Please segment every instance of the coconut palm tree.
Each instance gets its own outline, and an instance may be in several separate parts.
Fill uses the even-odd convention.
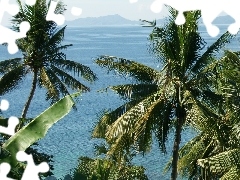
[[[51,104],[59,100],[62,96],[69,95],[69,89],[85,92],[89,91],[89,88],[80,82],[79,77],[81,77],[91,82],[97,79],[96,76],[90,68],[77,62],[66,59],[66,55],[62,51],[68,48],[72,44],[62,45],[62,43],[66,26],[58,28],[57,24],[55,22],[46,20],[46,15],[47,15],[50,3],[45,0],[37,0],[34,6],[24,5],[20,0],[17,0],[20,10],[18,14],[12,19],[12,29],[18,32],[20,23],[24,21],[29,21],[31,28],[27,33],[27,37],[17,41],[17,45],[22,53],[22,58],[17,58],[6,60],[0,62],[0,73],[3,75],[0,80],[0,96],[14,89],[23,81],[27,74],[31,74],[33,78],[32,81],[30,94],[24,107],[22,114],[22,118],[25,118],[36,89],[38,84],[40,88],[44,87],[47,91],[46,96],[46,100],[51,100]],[[58,14],[63,14],[65,10],[65,7],[61,1],[59,1],[55,11]]]
[[[211,90],[212,86],[215,85],[214,81],[211,77],[211,71],[208,71],[212,64],[215,60],[214,56],[229,41],[232,36],[228,33],[223,34],[220,38],[203,52],[205,46],[205,42],[201,37],[198,31],[198,22],[200,15],[199,11],[185,12],[186,23],[180,26],[176,25],[174,21],[177,15],[177,11],[169,7],[170,16],[163,27],[155,27],[150,35],[151,45],[150,49],[159,59],[163,68],[159,71],[139,63],[121,58],[110,56],[102,56],[96,59],[96,63],[102,67],[106,68],[110,71],[117,71],[121,74],[131,76],[135,81],[135,83],[109,87],[122,97],[130,100],[118,108],[107,113],[101,117],[93,132],[93,137],[105,138],[111,146],[109,154],[137,149],[142,152],[147,152],[151,147],[153,132],[158,140],[162,152],[166,152],[165,144],[167,140],[170,129],[174,128],[175,130],[173,149],[173,157],[171,163],[172,170],[171,179],[174,180],[177,178],[177,168],[179,145],[181,141],[181,135],[182,129],[188,117],[196,117],[200,112],[195,112],[191,111],[192,107],[199,106],[198,110],[208,113],[202,102],[206,104],[210,104],[212,99],[217,101],[220,97],[214,94]]]
[[[209,179],[213,178],[230,179],[239,179],[240,175],[239,163],[240,165],[239,156],[240,151],[239,134],[240,112],[239,95],[240,91],[239,86],[240,82],[238,78],[240,71],[239,72],[240,59],[239,52],[225,51],[224,55],[212,68],[215,72],[214,79],[215,77],[217,85],[215,89],[216,93],[222,96],[222,98],[218,105],[214,108],[208,107],[212,114],[211,116],[206,117],[206,114],[202,114],[196,119],[192,125],[200,131],[199,135],[183,146],[180,150],[180,158],[178,164],[179,171],[190,179]]]

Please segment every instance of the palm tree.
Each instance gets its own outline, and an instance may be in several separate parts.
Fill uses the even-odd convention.
[[[66,45],[61,44],[64,38],[64,34],[66,26],[59,28],[55,22],[46,20],[46,16],[49,8],[50,2],[47,3],[46,0],[37,0],[34,6],[25,5],[19,0],[17,1],[21,11],[12,19],[12,26],[13,30],[18,31],[19,29],[19,24],[24,21],[29,21],[31,28],[27,33],[27,37],[17,41],[17,44],[22,53],[23,57],[1,61],[0,64],[0,73],[3,75],[0,80],[0,96],[16,88],[19,83],[25,78],[27,74],[31,74],[33,76],[30,94],[24,107],[22,114],[22,118],[25,118],[38,83],[40,88],[44,87],[47,91],[46,96],[46,100],[51,100],[51,104],[59,100],[61,95],[69,95],[69,91],[67,88],[74,90],[85,92],[89,91],[89,88],[80,82],[76,77],[81,77],[91,82],[97,79],[96,75],[92,72],[90,68],[79,63],[66,59],[66,55],[61,51],[68,48],[72,44]],[[55,11],[58,14],[63,14],[65,10],[65,7],[61,1],[59,1]]]
[[[95,147],[95,156],[98,156],[98,157],[93,159],[88,157],[80,157],[78,166],[75,169],[73,175],[73,180],[86,179],[97,179],[106,180],[110,179],[127,180],[133,179],[138,180],[148,180],[147,176],[145,174],[145,169],[141,166],[137,166],[132,164],[131,161],[134,154],[130,155],[124,157],[124,159],[121,159],[121,157],[116,157],[115,155],[109,156],[105,156],[108,150],[108,147],[104,144],[99,145],[101,146],[97,145]],[[99,158],[99,155],[100,156],[104,157],[103,158]]]
[[[180,150],[180,158],[178,164],[179,171],[184,175],[190,178],[197,179],[215,178],[228,179],[240,179],[239,158],[240,148],[239,137],[239,125],[240,121],[239,116],[240,108],[239,93],[240,91],[239,86],[240,82],[238,78],[240,71],[239,72],[240,59],[239,52],[225,51],[224,56],[212,66],[212,70],[214,69],[215,73],[214,77],[216,80],[216,88],[214,89],[218,95],[222,97],[214,107],[216,108],[204,106],[210,109],[212,114],[206,118],[206,114],[202,114],[198,119],[196,119],[192,125],[200,131],[199,135],[183,146]]]
[[[186,23],[178,27],[174,22],[177,15],[177,10],[169,8],[170,15],[166,24],[162,27],[155,27],[150,35],[151,45],[150,50],[158,56],[163,67],[160,71],[151,68],[139,63],[121,58],[110,56],[101,56],[96,61],[97,64],[110,70],[118,71],[120,74],[131,76],[137,83],[114,86],[109,87],[124,98],[130,100],[118,108],[107,113],[101,117],[93,132],[93,137],[104,138],[112,145],[108,154],[125,151],[137,148],[141,152],[147,152],[151,147],[153,132],[155,134],[162,151],[166,152],[165,144],[167,140],[170,129],[175,128],[174,142],[173,147],[173,157],[171,163],[172,170],[171,179],[175,180],[177,177],[177,168],[179,145],[181,141],[181,133],[187,117],[195,117],[201,112],[195,112],[191,111],[192,107],[202,107],[202,102],[209,104],[211,99],[218,98],[211,90],[214,83],[211,77],[211,72],[206,72],[215,60],[214,56],[233,36],[228,33],[224,34],[203,53],[202,53],[205,43],[198,31],[198,20],[200,17],[200,11],[194,11],[185,13]],[[199,111],[205,109],[199,108]]]

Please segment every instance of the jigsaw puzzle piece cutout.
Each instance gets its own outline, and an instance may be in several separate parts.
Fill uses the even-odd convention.
[[[224,12],[230,16],[235,20],[235,23],[230,24],[228,28],[228,31],[232,34],[237,34],[239,30],[240,26],[240,10],[239,12],[240,1],[230,0],[226,1],[230,4],[224,4]]]
[[[19,151],[16,155],[17,160],[23,162],[27,161],[27,165],[24,172],[21,180],[40,180],[38,174],[40,173],[44,173],[49,171],[49,165],[45,162],[40,163],[39,165],[35,165],[33,158],[31,154],[30,155],[26,153],[23,151]]]
[[[1,163],[0,166],[0,180],[16,180],[8,177],[7,176],[10,171],[11,167],[8,163],[7,163]]]
[[[206,26],[207,31],[210,36],[215,37],[219,34],[220,31],[218,27],[212,24],[213,21],[218,17],[221,12],[224,12],[231,16],[231,17],[235,19],[235,23],[229,25],[228,30],[231,34],[235,34],[239,31],[240,25],[240,12],[238,8],[240,6],[240,2],[233,0],[228,1],[224,0],[213,0],[209,1],[205,0],[198,1],[200,0],[155,0],[151,5],[151,7],[150,7],[153,12],[157,13],[161,12],[163,5],[165,4],[170,6],[177,10],[178,10],[178,14],[176,18],[175,22],[177,25],[181,25],[185,23],[185,18],[183,14],[183,12],[188,11],[201,10],[202,17],[204,25]]]
[[[7,100],[3,99],[2,101],[1,99],[0,110],[5,111],[9,108],[9,102]]]
[[[7,43],[8,43],[8,50],[10,54],[13,54],[17,52],[18,50],[18,48],[15,42],[17,39],[21,38],[26,37],[26,33],[30,28],[30,26],[28,22],[23,22],[20,26],[20,32],[16,32],[1,25],[0,26],[0,35],[1,33],[0,40],[0,44]],[[0,3],[0,21],[1,23],[4,13],[7,12],[13,16],[17,14],[19,11],[19,7],[15,4],[9,4],[9,0],[1,0]]]
[[[203,23],[205,26],[207,31],[210,36],[215,37],[219,34],[220,30],[217,26],[212,24],[212,23],[216,18],[219,14],[219,10],[220,11],[217,7],[215,10],[204,9],[201,11]]]
[[[9,4],[9,0],[1,0],[0,5],[0,23],[2,20],[3,16],[5,12],[7,12],[11,15],[13,16],[17,14],[19,12],[19,8],[18,5],[14,4]]]
[[[72,7],[71,10],[71,14],[75,16],[80,16],[82,13],[82,9],[77,7]]]
[[[17,117],[11,116],[8,120],[8,127],[6,127],[0,126],[0,133],[5,133],[3,134],[11,135],[11,136],[15,134],[15,129],[16,127],[19,123],[19,119]],[[9,108],[9,102],[6,100],[1,100],[0,109],[5,111],[6,110]]]
[[[129,0],[130,3],[134,3],[138,2],[138,0]]]
[[[30,23],[25,21],[20,24],[20,32],[16,32],[8,28],[1,25],[0,26],[0,31],[2,35],[0,37],[0,44],[7,43],[8,43],[8,52],[11,54],[16,54],[14,53],[18,52],[18,46],[17,46],[15,41],[18,39],[26,37],[26,33],[30,30]]]
[[[178,25],[182,25],[186,22],[185,17],[183,13],[187,11],[201,10],[202,17],[204,25],[206,26],[207,32],[208,32],[210,36],[214,37],[218,35],[220,30],[219,29],[218,27],[212,24],[213,20],[218,16],[221,11],[222,10],[217,7],[213,9],[209,8],[210,7],[214,5],[215,1],[208,2],[205,0],[200,1],[196,0],[191,0],[179,1],[171,0],[167,1],[161,0],[157,0],[152,4],[151,9],[156,12],[159,12],[161,9],[159,7],[163,8],[163,4],[169,5],[170,6],[177,10],[178,10],[178,14],[176,18],[175,23]],[[208,7],[206,8],[205,9],[205,4],[208,3]]]
[[[57,25],[63,25],[65,21],[65,17],[61,14],[55,14],[55,12],[54,12],[57,6],[59,0],[55,1],[56,0],[51,0],[50,6],[47,14],[46,19],[48,21],[53,21],[57,23]]]
[[[164,4],[170,6],[175,9],[178,10],[178,14],[176,18],[175,22],[177,25],[181,25],[185,23],[185,18],[183,13],[186,11],[191,11],[198,10],[202,9],[203,5],[204,4],[206,0],[200,0],[202,1],[196,0],[160,0],[155,0],[151,5],[150,9],[155,13],[157,13],[161,12],[164,5]]]
[[[3,134],[11,135],[11,136],[15,134],[15,129],[16,127],[19,123],[19,119],[17,117],[11,116],[8,120],[8,127],[6,127],[0,126],[0,133],[5,133]]]
[[[25,3],[30,6],[33,6],[36,2],[36,0],[25,0]]]

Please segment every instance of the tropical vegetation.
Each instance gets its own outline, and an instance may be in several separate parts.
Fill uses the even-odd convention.
[[[239,74],[239,69],[238,69],[240,61],[238,52],[234,52],[227,50],[219,61],[213,64],[211,68],[214,69],[215,73],[213,77],[216,81],[216,86],[215,91],[221,97],[218,101],[218,105],[213,108],[209,109],[210,114],[203,114],[195,119],[195,123],[190,124],[201,132],[197,136],[182,147],[179,152],[180,156],[180,159],[178,163],[178,169],[181,174],[193,179],[211,179],[239,179],[239,138],[239,110],[240,106],[239,101],[239,82],[236,78]],[[210,117],[207,121],[201,116],[206,116]]]
[[[0,74],[2,75],[0,79],[0,95],[2,96],[17,88],[21,83],[24,80],[31,75],[32,77],[32,82],[29,96],[23,109],[21,117],[19,118],[20,122],[15,130],[20,132],[27,127],[34,126],[38,127],[36,131],[41,134],[41,128],[48,129],[52,124],[47,121],[46,117],[50,115],[45,114],[45,118],[42,118],[43,123],[36,125],[33,118],[26,118],[31,102],[38,86],[38,87],[46,89],[46,99],[52,105],[60,100],[64,96],[71,98],[70,94],[74,91],[85,92],[89,91],[91,89],[80,82],[80,77],[90,82],[94,82],[97,78],[95,73],[88,67],[80,63],[66,59],[66,55],[64,51],[73,44],[63,45],[64,35],[66,26],[59,28],[55,22],[46,20],[46,16],[48,12],[51,1],[41,0],[36,0],[36,4],[32,6],[24,4],[21,0],[16,0],[19,7],[19,13],[15,15],[11,21],[13,31],[19,31],[20,25],[23,21],[29,22],[31,28],[27,33],[27,37],[17,40],[16,42],[23,58],[17,58],[0,61]],[[34,155],[35,162],[38,163],[45,161],[50,164],[50,170],[53,170],[52,159],[53,156],[43,153],[44,152],[39,153],[36,148],[37,144],[37,139],[32,139],[28,144],[26,152]],[[16,150],[23,146],[21,142],[13,141],[15,145],[5,146],[13,136],[9,140],[9,136],[3,135],[1,142],[2,147],[6,149],[13,156],[15,156],[16,152],[10,152],[14,149]],[[63,14],[66,9],[62,1],[59,1],[55,11],[58,14]],[[3,118],[1,122],[5,123],[8,118]],[[30,129],[22,131],[27,135]],[[51,171],[45,175],[52,175]],[[76,110],[76,104],[72,105]],[[58,106],[60,112],[62,106]],[[53,115],[52,120],[56,119]],[[62,113],[65,107],[62,107]],[[8,161],[13,161],[13,158]],[[43,130],[42,133],[46,134]],[[16,176],[17,170],[14,176]],[[32,129],[33,132],[35,128]]]
[[[134,149],[144,153],[150,150],[154,133],[163,152],[166,152],[165,144],[168,138],[169,131],[174,128],[175,130],[171,167],[172,171],[171,175],[171,179],[175,180],[178,174],[177,170],[178,166],[179,152],[179,147],[181,140],[181,133],[184,126],[197,123],[199,116],[208,122],[217,116],[206,107],[215,108],[221,96],[214,91],[216,79],[212,75],[214,72],[213,64],[218,61],[216,57],[221,49],[228,43],[233,36],[226,32],[219,39],[206,49],[204,40],[202,39],[198,30],[198,23],[200,16],[200,11],[186,12],[185,15],[186,20],[185,24],[180,26],[176,25],[174,21],[177,15],[177,11],[169,7],[170,16],[163,27],[155,27],[150,35],[151,45],[150,49],[159,59],[163,68],[159,71],[136,62],[121,58],[110,56],[100,56],[95,62],[100,66],[106,68],[110,71],[116,71],[124,76],[129,76],[134,80],[132,84],[119,85],[109,87],[122,97],[129,99],[126,103],[114,110],[106,113],[101,118],[93,133],[93,137],[104,138],[112,145],[108,153],[109,154],[127,151]]]
[[[20,151],[24,151],[40,139],[44,137],[51,126],[62,118],[69,113],[72,108],[74,104],[73,98],[77,96],[80,93],[68,95],[61,99],[43,112],[35,118],[29,123],[4,142],[1,148],[1,156],[0,163],[6,162],[11,165],[11,171],[8,175],[14,178],[20,179],[22,177],[23,171],[26,165],[26,164],[19,162],[16,158],[16,154]],[[38,160],[40,159],[36,159],[36,163],[42,163]]]
[[[0,94],[1,96],[16,88],[24,79],[28,74],[32,76],[32,81],[30,93],[22,112],[21,118],[26,118],[27,112],[34,95],[37,85],[41,88],[45,88],[47,90],[46,95],[46,100],[50,100],[52,104],[58,101],[61,97],[61,95],[65,96],[70,94],[68,88],[77,91],[86,92],[91,89],[80,82],[79,77],[81,77],[88,81],[92,82],[96,80],[97,78],[94,72],[88,67],[80,63],[66,59],[66,55],[63,51],[73,44],[63,45],[61,44],[64,39],[64,35],[66,26],[59,28],[55,21],[46,21],[46,16],[48,12],[51,1],[41,0],[36,0],[35,5],[31,6],[24,4],[20,0],[16,0],[21,11],[12,19],[12,29],[19,32],[20,23],[26,21],[30,23],[31,28],[27,33],[27,37],[17,40],[18,47],[22,54],[22,58],[16,58],[3,61],[0,62],[0,73],[3,75],[0,80]],[[63,14],[66,9],[62,1],[58,1],[58,4],[54,13]]]
[[[127,180],[137,179],[140,180],[148,180],[148,179],[144,171],[145,171],[144,167],[140,166],[132,165],[131,161],[134,155],[133,154],[131,155],[120,158],[116,154],[111,156],[106,156],[108,150],[107,146],[103,144],[99,146],[97,144],[95,147],[95,155],[98,157],[94,159],[87,157],[80,157],[78,166],[75,169],[73,175],[73,180],[91,180],[97,179],[106,180],[110,179]],[[101,158],[99,156],[103,156],[105,157]]]
[[[113,56],[100,56],[94,61],[97,65],[131,80],[131,83],[107,87],[115,92],[124,100],[124,104],[115,109],[104,112],[92,133],[92,138],[102,138],[106,140],[106,145],[96,146],[96,157],[80,157],[79,162],[72,175],[73,180],[82,179],[136,179],[143,180],[148,179],[144,167],[134,165],[131,160],[139,153],[145,154],[151,150],[154,139],[158,141],[160,150],[164,153],[168,152],[166,144],[172,131],[174,135],[174,140],[172,148],[172,157],[167,165],[166,170],[171,169],[171,179],[176,180],[179,175],[192,179],[240,179],[240,162],[239,158],[240,148],[239,140],[240,134],[239,128],[240,124],[239,118],[240,114],[239,94],[240,94],[239,81],[240,53],[229,50],[223,51],[225,45],[235,37],[227,32],[220,36],[214,43],[207,47],[199,31],[199,20],[201,16],[200,11],[191,11],[183,13],[187,22],[179,27],[175,22],[177,11],[169,6],[169,15],[163,26],[157,27],[155,21],[149,23],[154,28],[149,36],[150,43],[149,50],[151,54],[156,57],[161,65],[161,69],[153,68],[135,61]],[[45,20],[51,1],[39,0],[32,6],[23,4],[21,0],[16,0],[21,10],[11,21],[13,30],[19,31],[20,23],[27,20],[32,28],[27,32],[27,37],[16,41],[23,57],[0,61],[0,95],[2,96],[17,88],[24,79],[32,74],[32,82],[29,96],[23,109],[19,124],[16,129],[16,133],[12,136],[1,134],[0,142],[1,146],[0,163],[7,162],[12,166],[8,177],[20,179],[27,164],[18,162],[16,158],[17,152],[22,151],[33,155],[35,163],[40,163],[44,161],[51,163],[52,156],[37,151],[32,145],[37,145],[37,141],[45,136],[48,130],[63,117],[69,113],[72,108],[77,108],[74,99],[81,92],[86,92],[91,90],[78,79],[82,78],[90,82],[97,80],[96,74],[88,67],[80,63],[67,59],[64,51],[72,44],[62,45],[66,26],[59,28],[55,22]],[[46,100],[50,102],[51,106],[35,118],[26,118],[31,102],[38,86],[46,89]],[[181,135],[185,127],[194,128],[199,134],[181,147]],[[66,9],[62,1],[58,1],[55,13],[63,14]],[[0,117],[0,126],[7,126],[7,118]],[[52,175],[50,171],[42,176]],[[79,92],[72,95],[72,91]],[[54,166],[50,165],[51,171]]]

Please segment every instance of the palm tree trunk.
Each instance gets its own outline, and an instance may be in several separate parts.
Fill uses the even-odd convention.
[[[177,124],[175,134],[175,136],[173,148],[173,156],[172,165],[171,180],[176,180],[177,178],[178,173],[177,170],[177,166],[179,154],[178,153],[179,149],[179,145],[181,141],[181,137],[182,125],[183,119],[184,118],[180,117],[178,118],[177,119]]]
[[[36,90],[37,80],[37,70],[34,70],[34,74],[32,83],[32,87],[30,93],[30,94],[26,103],[23,110],[22,114],[22,118],[24,118],[25,120],[27,112],[29,108],[31,102],[35,91]]]
[[[185,109],[181,103],[181,92],[180,87],[177,87],[176,89],[176,93],[178,96],[176,104],[176,115],[177,121],[175,133],[173,148],[173,156],[172,165],[171,180],[176,180],[178,175],[177,169],[177,165],[179,156],[179,146],[181,141],[181,137],[182,127],[186,116],[186,112]]]

